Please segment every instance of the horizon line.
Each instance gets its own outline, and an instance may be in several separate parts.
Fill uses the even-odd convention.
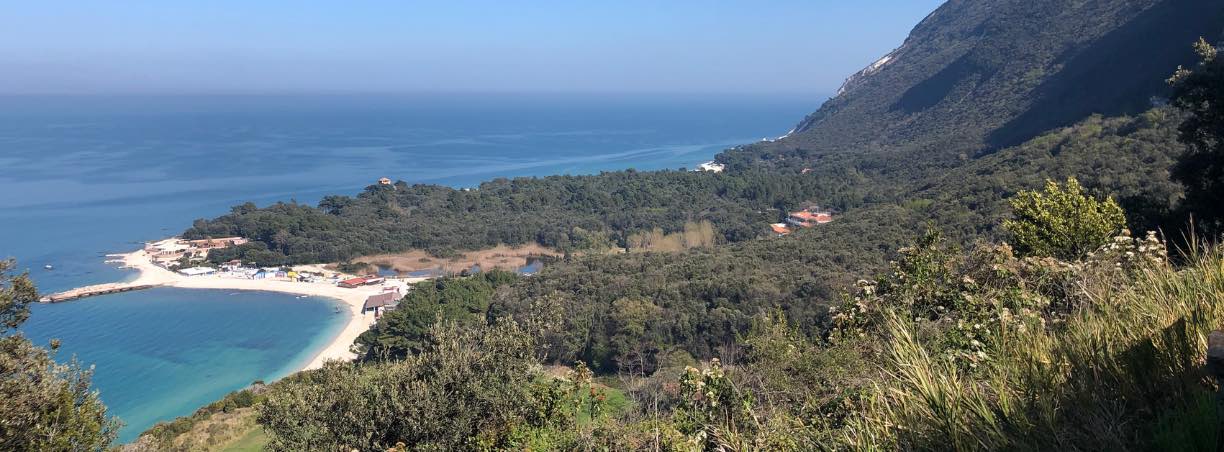
[[[548,90],[500,90],[392,91],[306,90],[269,91],[253,91],[209,90],[207,91],[40,91],[24,92],[20,91],[8,92],[0,91],[0,97],[151,97],[196,96],[234,97],[245,96],[255,97],[296,96],[461,96],[484,95],[538,95],[561,96],[569,95],[628,96],[648,96],[655,95],[688,96],[813,96],[832,97],[835,91],[681,91],[647,90],[611,90],[607,91],[577,90],[552,91]]]

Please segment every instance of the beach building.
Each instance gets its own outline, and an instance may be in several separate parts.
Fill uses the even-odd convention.
[[[362,310],[362,314],[373,311],[375,318],[388,311],[392,310],[398,305],[398,301],[402,298],[397,289],[393,291],[388,291],[375,295],[369,296],[364,302]]]
[[[194,240],[189,240],[185,242],[189,247],[199,250],[204,250],[226,248],[232,246],[236,246],[248,243],[248,239],[241,237],[226,237],[222,238],[214,238]]]
[[[206,259],[210,250],[230,247],[249,243],[248,239],[241,237],[225,237],[195,240],[183,240],[176,238],[167,239],[156,242],[146,243],[144,250],[149,256],[153,263],[167,268],[184,257],[195,259]]]
[[[197,276],[210,275],[215,274],[217,270],[215,268],[203,267],[191,267],[178,270],[179,273],[190,277]]]
[[[190,246],[176,239],[168,239],[156,242],[146,243],[144,250],[155,264],[166,266],[180,259],[190,251]]]
[[[232,275],[235,277],[247,279],[255,279],[260,270],[252,268],[241,267],[232,271]]]
[[[278,268],[272,267],[258,269],[253,275],[253,279],[264,279],[280,277],[284,277],[284,272]]]
[[[343,280],[337,283],[338,286],[345,288],[354,288],[366,285],[367,279],[363,277],[354,278]]]

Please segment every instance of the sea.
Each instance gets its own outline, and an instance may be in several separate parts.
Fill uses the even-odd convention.
[[[825,99],[818,95],[433,94],[429,95],[386,95],[0,96],[0,258],[12,257],[45,292],[134,278],[134,274],[106,262],[106,254],[136,250],[143,242],[179,234],[195,220],[224,214],[233,206],[250,200],[262,206],[279,200],[313,203],[328,194],[355,194],[380,178],[467,188],[493,178],[595,173],[632,168],[642,170],[693,168],[728,147],[780,136]],[[19,331],[40,345],[59,338],[58,361],[93,369],[93,383],[111,412],[124,423],[118,441],[126,443],[157,422],[182,416],[252,382],[276,380],[302,367],[349,319],[335,300],[264,292],[159,288],[32,307],[32,316]]]

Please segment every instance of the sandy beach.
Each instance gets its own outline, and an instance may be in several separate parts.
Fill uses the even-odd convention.
[[[359,335],[368,329],[374,321],[373,313],[364,314],[360,311],[367,297],[380,293],[385,285],[397,285],[406,294],[406,285],[424,279],[387,281],[384,285],[353,288],[344,288],[325,282],[312,283],[265,279],[249,279],[210,275],[198,276],[185,276],[155,265],[144,250],[115,256],[125,268],[132,268],[139,272],[137,279],[121,284],[133,286],[149,285],[191,289],[217,289],[269,291],[301,295],[327,297],[339,300],[348,307],[350,314],[348,322],[339,333],[328,341],[326,346],[316,352],[302,370],[319,368],[327,360],[352,360],[356,355],[350,351],[350,346]]]

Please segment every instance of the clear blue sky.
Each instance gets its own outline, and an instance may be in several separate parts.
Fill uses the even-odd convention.
[[[791,0],[775,1],[664,0],[567,1],[461,0],[417,2],[408,0],[327,2],[244,0],[182,1],[44,0],[0,1],[0,93],[259,93],[292,92],[517,92],[831,93],[845,77],[900,44],[911,28],[943,0]]]

